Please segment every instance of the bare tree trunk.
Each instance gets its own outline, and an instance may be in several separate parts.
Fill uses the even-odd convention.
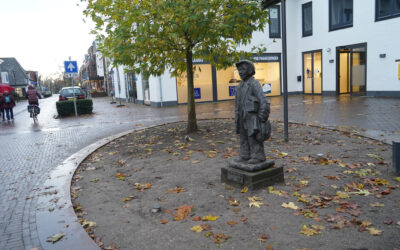
[[[188,93],[188,102],[187,106],[188,110],[188,121],[187,132],[190,133],[196,131],[197,129],[196,113],[195,109],[194,88],[193,72],[192,51],[191,49],[187,49],[186,52],[187,77]]]

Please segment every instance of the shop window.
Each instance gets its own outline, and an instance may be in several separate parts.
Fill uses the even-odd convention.
[[[376,0],[376,20],[378,21],[396,17],[400,17],[400,0]]]
[[[329,30],[331,31],[344,28],[352,27],[353,25],[353,0],[329,0]]]
[[[258,62],[254,63],[256,71],[254,78],[258,80],[266,96],[277,96],[281,94],[280,83],[280,66],[279,62]],[[217,82],[218,100],[224,100],[235,99],[236,89],[240,82],[240,77],[236,68],[237,67],[231,67],[224,70],[217,70]]]
[[[213,101],[212,77],[212,69],[211,64],[196,64],[194,74],[194,92],[195,102],[200,102]],[[188,103],[187,86],[187,76],[188,75],[184,74],[177,78],[177,85],[178,103]]]
[[[269,28],[269,38],[279,38],[281,37],[280,22],[280,6],[274,6],[269,8],[269,17],[270,21]]]
[[[310,2],[302,5],[302,25],[303,37],[312,35],[312,2]]]

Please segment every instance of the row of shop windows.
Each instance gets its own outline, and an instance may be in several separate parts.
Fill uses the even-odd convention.
[[[194,75],[194,94],[196,102],[202,102],[215,101],[230,100],[235,98],[236,89],[240,82],[240,78],[237,70],[235,66],[233,66],[224,70],[217,70],[210,64],[203,63],[199,64],[196,64]],[[260,82],[266,96],[276,96],[281,94],[280,67],[280,54],[263,54],[265,55],[253,57],[253,59],[256,70],[255,78]],[[177,78],[177,85],[178,103],[187,103],[187,82],[186,75]]]

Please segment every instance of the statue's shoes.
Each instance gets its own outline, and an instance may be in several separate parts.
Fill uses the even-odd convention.
[[[238,163],[242,162],[246,162],[250,159],[248,158],[238,157],[233,160],[236,162],[240,162]]]
[[[263,161],[259,159],[255,159],[253,158],[247,161],[248,164],[256,164],[261,162]]]

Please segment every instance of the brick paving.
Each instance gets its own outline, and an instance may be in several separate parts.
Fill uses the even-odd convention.
[[[55,96],[41,101],[42,112],[39,116],[39,125],[35,126],[25,110],[25,102],[20,102],[15,110],[15,123],[0,123],[0,181],[1,185],[0,194],[0,249],[29,249],[37,247],[41,247],[36,226],[36,208],[38,198],[44,190],[43,184],[51,170],[72,154],[102,138],[128,130],[138,126],[149,126],[154,123],[186,120],[186,106],[182,105],[176,107],[156,108],[141,105],[129,104],[119,108],[109,103],[109,98],[94,99],[94,115],[75,118],[54,119],[55,109],[55,101],[59,97]],[[338,97],[304,96],[289,96],[289,120],[305,123],[321,124],[327,126],[362,130],[364,134],[390,142],[392,139],[400,140],[400,105],[400,99],[359,97],[342,96]],[[198,119],[217,117],[227,118],[233,116],[233,101],[215,103],[197,104],[196,110]],[[282,119],[282,97],[271,98],[271,119]]]

